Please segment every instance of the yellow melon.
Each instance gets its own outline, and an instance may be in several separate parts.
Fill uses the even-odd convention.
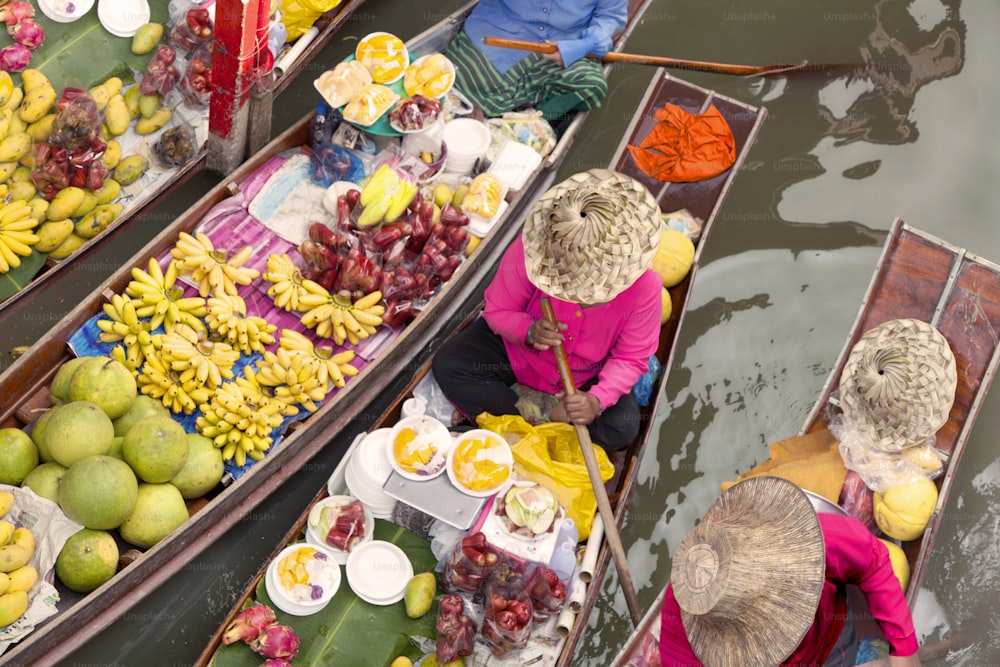
[[[688,236],[679,231],[671,229],[663,229],[660,234],[660,242],[658,250],[653,259],[652,268],[662,277],[664,287],[671,287],[681,282],[690,270],[694,260],[695,248],[694,244]]]

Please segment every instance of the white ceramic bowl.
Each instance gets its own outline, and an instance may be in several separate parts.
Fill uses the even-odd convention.
[[[321,518],[325,508],[334,512],[354,502],[361,502],[364,513],[364,520],[362,526],[361,544],[373,540],[374,524],[374,517],[372,513],[360,499],[349,496],[339,495],[325,498],[314,505],[310,511],[307,523],[306,537],[308,542],[315,546],[319,546],[331,553],[336,561],[341,564],[346,563],[350,550],[343,550],[325,540],[327,536],[321,528]]]
[[[503,437],[492,431],[485,429],[472,429],[456,438],[447,460],[447,473],[453,484],[465,494],[476,497],[485,497],[493,495],[509,481],[513,465],[513,456],[509,445]],[[468,485],[475,476],[474,466],[475,461],[491,461],[504,468],[506,472],[503,477],[487,487],[481,488],[470,488]],[[476,454],[469,456],[464,455],[469,444],[475,441],[482,441],[486,446]]]
[[[405,478],[417,481],[433,479],[444,472],[448,454],[452,444],[452,436],[443,422],[427,415],[417,415],[400,419],[392,428],[387,438],[386,445],[387,456],[394,470]],[[415,436],[408,446],[412,448],[428,446],[434,451],[428,462],[416,470],[407,468],[405,462],[401,462],[395,452],[397,440],[410,428]]]
[[[300,616],[315,613],[326,606],[338,590],[342,579],[340,565],[335,559],[331,551],[318,546],[302,543],[296,543],[285,548],[270,562],[265,575],[265,585],[268,595],[276,606],[287,613]],[[297,595],[296,587],[290,590],[283,585],[277,569],[282,560],[297,553],[300,549],[310,549],[324,557],[313,557],[313,563],[306,566],[319,568],[310,579],[321,582],[322,594],[315,598],[305,596],[305,589],[301,589],[302,595]]]

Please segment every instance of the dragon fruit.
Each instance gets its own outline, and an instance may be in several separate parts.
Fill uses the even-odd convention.
[[[248,642],[256,640],[261,633],[270,626],[276,623],[275,613],[270,606],[259,604],[255,604],[242,610],[226,629],[222,639],[223,643],[228,645],[240,640]]]
[[[262,667],[291,667],[292,663],[284,659],[280,659],[268,658],[264,662]]]
[[[35,15],[33,6],[28,2],[21,0],[16,0],[0,7],[0,20],[6,23],[9,27],[14,25],[21,21],[28,19],[33,19]]]
[[[20,43],[16,43],[3,47],[0,51],[0,70],[11,72],[19,72],[25,69],[30,62],[32,55],[32,51]]]
[[[9,24],[7,29],[14,41],[26,47],[31,50],[35,50],[42,45],[45,39],[45,35],[44,30],[40,24],[31,19],[24,19],[14,24]]]
[[[249,642],[250,648],[263,657],[275,659],[292,660],[297,654],[300,644],[300,640],[293,629],[286,625],[276,623],[269,626],[256,638]]]

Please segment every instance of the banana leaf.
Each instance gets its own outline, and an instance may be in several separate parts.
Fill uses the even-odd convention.
[[[20,266],[0,275],[0,303],[17,292],[32,280],[45,263],[47,255],[39,252],[32,248],[31,254],[26,257],[22,257]]]
[[[255,599],[274,608],[278,621],[293,628],[301,641],[298,656],[291,662],[298,667],[361,665],[388,665],[396,656],[405,655],[414,660],[423,654],[410,640],[410,636],[435,637],[437,602],[428,613],[418,619],[411,619],[406,615],[403,601],[387,606],[372,605],[359,599],[352,591],[345,576],[338,591],[326,608],[308,617],[289,615],[274,607],[267,595],[263,579],[258,583]],[[432,571],[438,561],[431,552],[429,542],[407,530],[390,522],[376,519],[374,538],[390,542],[401,548],[410,560],[415,573]],[[241,641],[219,648],[212,663],[216,667],[259,667],[264,660]]]
[[[79,20],[69,23],[54,22],[36,8],[35,19],[45,30],[45,41],[33,54],[29,68],[38,69],[47,76],[58,94],[67,86],[89,88],[116,74],[126,83],[134,80],[133,72],[143,73],[154,52],[142,55],[131,54],[131,37],[117,37],[105,30],[98,19],[97,4]],[[150,0],[151,21],[165,25],[169,15],[167,0]],[[11,73],[16,86],[21,83],[20,73]],[[166,29],[160,43],[165,43]],[[102,0],[109,3],[117,0]]]

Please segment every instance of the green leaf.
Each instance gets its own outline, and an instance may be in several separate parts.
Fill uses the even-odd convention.
[[[4,301],[28,284],[44,265],[47,255],[39,252],[32,248],[30,255],[22,258],[20,266],[0,275],[0,302]]]
[[[310,616],[295,616],[287,614],[271,605],[262,579],[256,590],[257,601],[274,607],[278,622],[291,626],[302,641],[298,654],[292,663],[298,667],[361,665],[387,665],[398,655],[407,655],[414,660],[423,654],[410,641],[409,636],[435,637],[436,605],[420,619],[411,619],[406,615],[404,601],[385,606],[372,605],[359,599],[350,588],[345,576],[337,593],[326,608]],[[429,542],[390,522],[376,519],[374,538],[390,542],[401,548],[410,560],[415,573],[433,571],[437,561],[430,549]],[[220,646],[212,662],[215,667],[259,667],[263,660],[242,641],[228,646]]]
[[[111,35],[100,23],[95,2],[95,8],[78,20],[70,23],[60,23],[50,20],[41,10],[36,11],[35,20],[41,24],[45,32],[45,41],[35,52],[28,67],[42,71],[49,79],[58,94],[67,86],[88,88],[101,82],[113,75],[118,75],[125,81],[133,80],[132,71],[143,73],[153,54],[136,55],[131,53],[131,37],[124,38]],[[165,24],[168,18],[167,2],[163,0],[152,0],[150,21]],[[15,84],[20,84],[20,74],[11,74]]]

